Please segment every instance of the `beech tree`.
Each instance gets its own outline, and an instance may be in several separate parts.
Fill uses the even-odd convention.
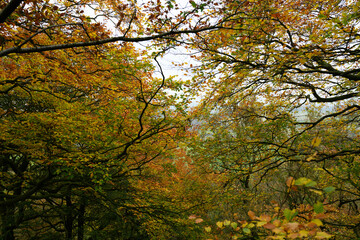
[[[55,237],[69,239],[124,239],[139,238],[143,239],[221,237],[277,238],[281,239],[341,237],[351,239],[360,236],[358,206],[359,202],[358,85],[359,2],[350,1],[317,1],[291,0],[277,1],[239,0],[215,1],[203,0],[180,3],[174,1],[110,1],[62,0],[56,1],[8,0],[0,3],[0,152],[0,183],[1,239],[47,239]],[[192,81],[181,81],[165,75],[157,60],[169,50],[180,46],[187,48],[188,52],[199,65],[193,68]],[[190,113],[187,99],[198,96],[203,99]],[[146,50],[137,49],[135,43],[146,42]],[[188,93],[180,99],[172,91]]]
[[[274,200],[284,208],[297,209],[303,204],[314,206],[318,200],[329,208],[329,213],[335,209],[341,213],[324,220],[328,231],[351,239],[358,236],[357,208],[359,199],[357,170],[359,149],[358,144],[358,76],[359,72],[358,59],[359,28],[358,2],[346,1],[289,1],[238,1],[214,2],[212,6],[213,13],[223,20],[223,28],[209,33],[200,33],[187,43],[188,49],[195,49],[193,57],[201,62],[200,66],[194,69],[195,77],[189,91],[197,92],[206,91],[201,104],[196,111],[196,119],[203,123],[202,134],[206,136],[197,140],[193,145],[198,159],[211,159],[216,166],[215,171],[221,170],[233,179],[244,181],[255,191],[259,191],[268,196],[266,202]],[[296,179],[311,179],[318,184],[308,192],[304,192],[298,187],[288,187],[285,183],[290,176]],[[334,187],[337,191],[331,195],[317,192],[328,186]],[[357,220],[350,221],[345,215],[352,216]],[[250,217],[243,214],[245,220]],[[351,235],[347,229],[353,229]]]
[[[156,204],[149,198],[157,196],[141,188],[140,180],[151,162],[166,157],[168,150],[176,148],[176,142],[185,130],[184,106],[178,103],[176,97],[167,94],[167,90],[179,90],[180,84],[164,75],[157,61],[170,39],[175,39],[182,34],[191,34],[217,28],[217,23],[210,27],[204,19],[199,19],[193,28],[191,18],[197,11],[179,11],[176,16],[171,16],[170,9],[179,9],[174,1],[168,1],[166,5],[151,1],[141,4],[131,1],[12,1],[1,2],[0,22],[1,64],[0,83],[0,119],[1,179],[0,183],[1,239],[49,239],[55,236],[67,239],[101,238],[120,239],[139,238],[146,239],[156,235],[156,224],[172,226],[175,235],[175,228],[188,223],[176,223],[184,216],[176,214],[190,207],[180,204],[178,209],[161,202],[161,198]],[[165,42],[164,48],[154,50],[152,56],[145,51],[136,50],[132,43],[150,40]],[[159,71],[159,77],[154,77],[154,71]]]

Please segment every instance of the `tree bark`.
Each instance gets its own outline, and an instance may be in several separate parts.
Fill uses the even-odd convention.
[[[72,212],[73,210],[72,206],[71,193],[71,186],[69,186],[65,198],[66,205],[65,212],[65,222],[64,224],[65,226],[66,240],[72,240],[73,234],[73,216]]]
[[[6,20],[16,9],[23,1],[24,0],[12,0],[1,10],[0,15],[0,23],[4,23]]]
[[[78,218],[78,240],[83,240],[84,238],[84,228],[85,218],[84,220],[85,212],[85,208],[86,200],[84,199],[82,199],[80,204]]]

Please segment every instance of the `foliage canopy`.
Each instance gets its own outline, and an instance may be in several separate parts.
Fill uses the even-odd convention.
[[[217,239],[330,239],[360,238],[359,200],[360,188],[358,83],[360,79],[359,56],[359,1],[300,0],[152,1],[23,0],[7,0],[0,3],[0,184],[1,238],[6,240],[19,239],[51,239],[55,236],[68,239],[195,239],[211,237]],[[164,73],[158,60],[171,49],[180,49],[192,57],[191,64],[181,64],[192,76],[191,80],[182,80]],[[192,109],[189,104],[192,98],[200,99]],[[143,41],[147,47],[136,47]]]

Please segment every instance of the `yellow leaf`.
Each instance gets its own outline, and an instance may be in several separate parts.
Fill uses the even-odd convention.
[[[227,220],[224,220],[224,226],[226,226],[230,225],[231,221]]]
[[[250,229],[256,226],[252,223],[251,223],[247,225],[248,226],[246,227]]]
[[[314,237],[317,239],[329,239],[333,236],[325,232],[317,232],[316,236]]]
[[[223,222],[220,222],[220,221],[215,224],[220,228],[224,227],[223,226]]]
[[[317,154],[316,151],[315,153],[311,155],[311,156],[306,159],[306,161],[310,161],[314,160]],[[321,170],[322,170],[322,169],[321,168]]]
[[[207,226],[209,227],[205,227],[205,230],[206,232],[210,232],[211,231],[211,227]]]
[[[323,193],[324,192],[314,189],[308,189],[311,191],[319,195],[322,195]]]
[[[279,235],[281,234],[281,236],[283,232],[284,234],[284,230],[280,228],[275,228],[271,230],[276,234],[280,234]]]
[[[300,237],[307,237],[309,232],[306,230],[301,230],[299,231]]]
[[[260,221],[262,222],[257,222],[257,226],[260,227],[265,225],[266,224],[268,223],[265,221]]]
[[[320,219],[312,219],[312,221],[310,222],[314,223],[318,226],[322,226],[323,224]]]
[[[316,137],[312,140],[311,145],[314,147],[318,147],[319,146],[321,142],[321,138],[320,137]]]

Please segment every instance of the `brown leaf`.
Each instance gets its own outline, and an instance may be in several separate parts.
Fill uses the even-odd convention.
[[[322,213],[318,213],[317,215],[316,213],[316,218],[319,219],[325,219],[326,218],[326,214]]]
[[[188,218],[192,220],[192,219],[196,219],[197,217],[197,216],[193,214],[192,216],[191,214]]]
[[[288,238],[293,239],[299,238],[300,236],[300,234],[298,233],[292,233],[288,235]]]
[[[284,229],[287,231],[297,231],[299,227],[299,223],[295,222],[288,222],[290,223],[286,223],[284,226]]]
[[[286,185],[290,188],[293,184],[294,186],[295,179],[294,178],[290,176],[290,177],[287,178],[286,183]]]
[[[248,216],[249,216],[251,220],[255,220],[256,216],[254,212],[250,210],[249,212],[248,210]]]
[[[267,222],[271,221],[271,217],[269,215],[263,214],[258,218],[262,221],[266,221]]]
[[[311,222],[307,224],[307,227],[311,229],[316,228],[317,228],[317,224],[316,224],[312,222]]]
[[[277,227],[275,225],[271,223],[268,223],[262,226],[265,228],[271,230],[271,229],[275,229]]]
[[[195,223],[199,223],[203,222],[203,219],[199,218],[198,217],[195,221]]]

